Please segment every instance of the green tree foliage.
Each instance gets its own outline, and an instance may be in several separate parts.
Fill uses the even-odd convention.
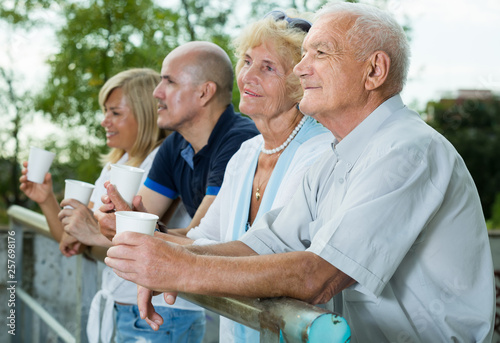
[[[492,214],[492,208],[496,194],[500,192],[500,160],[497,155],[500,150],[500,100],[497,96],[486,99],[474,99],[442,100],[438,102],[431,102],[427,105],[428,111],[432,117],[429,123],[447,138],[453,144],[464,160],[474,180],[480,196],[483,209],[486,218],[490,218]]]

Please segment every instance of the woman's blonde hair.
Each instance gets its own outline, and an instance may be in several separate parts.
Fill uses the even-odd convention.
[[[301,45],[307,33],[298,28],[290,27],[286,20],[275,20],[273,16],[267,16],[245,27],[239,36],[233,42],[235,54],[238,59],[235,70],[237,76],[243,67],[246,51],[249,49],[254,48],[264,43],[271,42],[274,46],[279,56],[280,61],[292,69],[301,59]],[[299,78],[292,72],[288,76],[286,82],[286,94],[297,103],[301,100],[303,93]],[[287,17],[307,19],[311,18],[313,14],[305,13],[299,14],[294,10],[286,10]]]
[[[118,73],[107,81],[100,90],[99,97],[99,103],[104,113],[105,111],[105,103],[114,89],[121,88],[127,103],[137,123],[137,138],[129,152],[129,158],[126,164],[138,167],[155,148],[160,145],[167,134],[164,130],[160,130],[157,125],[157,101],[153,96],[153,92],[155,88],[160,81],[160,76],[156,71],[146,68],[135,68]],[[101,157],[102,164],[111,163],[116,163],[125,153],[124,149],[112,148],[109,153]]]

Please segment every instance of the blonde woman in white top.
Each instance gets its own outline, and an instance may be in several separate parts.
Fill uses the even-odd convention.
[[[101,124],[106,130],[106,142],[111,151],[101,159],[104,165],[102,173],[96,182],[94,193],[88,206],[73,199],[64,199],[60,206],[53,191],[51,176],[48,172],[42,185],[27,181],[27,169],[24,169],[20,188],[29,198],[38,203],[47,219],[52,235],[60,244],[60,250],[66,256],[71,256],[82,252],[86,246],[92,246],[93,255],[104,258],[106,249],[111,245],[110,240],[99,232],[98,224],[93,215],[93,210],[100,207],[101,195],[105,193],[104,182],[109,180],[109,165],[114,163],[135,166],[148,171],[160,144],[166,136],[166,132],[157,127],[156,101],[152,95],[153,91],[160,79],[160,74],[150,69],[130,69],[114,76],[105,83],[100,92],[99,101],[104,113],[104,118]],[[167,323],[155,332],[139,317],[136,302],[136,285],[120,278],[106,267],[103,271],[103,287],[96,295],[92,303],[87,334],[90,342],[110,342],[112,337],[114,319],[112,312],[115,307],[117,328],[115,340],[118,342],[146,338],[152,341],[161,340],[173,328]],[[186,313],[182,326],[197,327],[203,338],[205,318],[203,310],[189,303],[167,308],[161,296],[154,301],[168,314],[172,311]],[[175,217],[179,226],[191,220],[185,211],[178,210]],[[99,319],[100,300],[105,300],[104,314],[101,323]],[[67,205],[71,206],[75,209],[60,209]],[[25,161],[24,167],[29,167]]]

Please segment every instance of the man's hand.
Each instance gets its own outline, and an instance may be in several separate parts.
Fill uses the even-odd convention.
[[[159,330],[159,326],[163,324],[163,319],[160,314],[156,312],[152,303],[152,297],[162,293],[153,291],[141,286],[137,286],[138,288],[138,292],[137,301],[140,313],[140,317],[146,321],[154,331]],[[173,305],[175,303],[177,292],[164,292],[164,298],[167,304]]]
[[[156,312],[152,303],[152,297],[161,293],[155,292],[141,286],[138,286],[138,293],[137,300],[140,313],[140,317],[146,321],[154,331],[159,330],[159,326],[163,324],[163,318]]]
[[[138,196],[135,196],[132,203],[133,208],[130,208],[113,185],[107,181],[103,184],[107,190],[107,194],[103,195],[101,199],[103,204],[99,209],[94,212],[94,216],[98,222],[102,234],[106,237],[111,240],[116,233],[116,220],[114,212],[117,211],[129,211],[134,210],[136,211],[147,212],[142,203],[142,197]]]
[[[190,280],[189,272],[195,263],[196,256],[177,244],[172,244],[161,239],[147,235],[133,232],[124,232],[115,236],[112,242],[114,246],[108,249],[107,256],[104,262],[114,270],[117,275],[125,279],[152,290],[162,292],[176,290],[185,291],[185,281]]]

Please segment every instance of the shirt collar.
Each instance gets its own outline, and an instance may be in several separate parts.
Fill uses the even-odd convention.
[[[194,169],[194,164],[193,160],[194,154],[194,150],[191,145],[191,144],[188,143],[180,152],[181,156],[190,167],[193,171]]]
[[[332,145],[334,152],[345,161],[350,168],[352,168],[364,149],[368,145],[374,134],[385,120],[394,112],[401,109],[405,106],[399,94],[397,94],[384,102],[369,115],[345,137],[339,142],[335,139]]]

